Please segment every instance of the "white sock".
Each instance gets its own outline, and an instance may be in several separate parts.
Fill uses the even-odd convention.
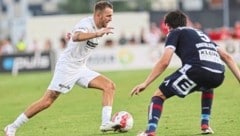
[[[27,117],[23,112],[22,114],[20,114],[17,118],[12,124],[12,126],[16,128],[17,129],[18,128],[29,120]]]
[[[104,106],[102,109],[102,124],[105,124],[111,120],[112,108],[112,106]]]

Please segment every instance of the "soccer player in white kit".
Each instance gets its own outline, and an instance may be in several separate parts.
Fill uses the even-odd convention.
[[[18,116],[14,122],[10,124],[5,127],[5,136],[15,136],[16,130],[27,121],[38,113],[46,109],[57,99],[60,94],[64,94],[69,92],[75,84],[88,88],[95,88],[100,90],[103,92],[102,99],[102,122],[100,126],[100,131],[110,131],[114,130],[117,125],[110,121],[111,120],[112,108],[113,101],[115,89],[115,84],[111,80],[104,76],[86,67],[86,62],[90,55],[93,49],[95,49],[98,45],[99,38],[107,34],[111,34],[113,27],[108,27],[108,23],[112,20],[113,10],[113,6],[110,2],[106,1],[100,1],[95,4],[93,16],[84,18],[77,23],[72,32],[69,38],[69,41],[67,47],[62,54],[56,64],[54,75],[50,84],[47,90],[43,96],[37,101],[31,104],[23,113]]]

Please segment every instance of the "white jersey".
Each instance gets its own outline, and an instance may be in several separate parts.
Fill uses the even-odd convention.
[[[59,59],[60,62],[75,62],[79,63],[79,62],[84,65],[86,65],[86,62],[90,55],[93,49],[97,47],[99,43],[99,39],[98,38],[94,38],[84,41],[78,42],[74,42],[71,37],[68,43],[66,48],[61,55]],[[83,19],[78,23],[77,23],[72,31],[72,33],[79,31],[87,33],[93,33],[97,31],[98,30],[95,24],[93,17],[87,17]]]
[[[75,84],[79,85],[83,87],[88,87],[89,82],[90,82],[95,78],[100,75],[99,73],[92,70],[86,67],[86,64],[87,60],[91,53],[93,49],[97,47],[98,43],[98,38],[95,38],[84,41],[78,42],[74,42],[71,37],[68,43],[66,48],[63,52],[59,58],[58,62],[56,64],[54,75],[52,80],[48,88],[50,90],[59,91],[57,92],[65,93],[69,92]],[[97,31],[97,28],[94,22],[93,17],[88,17],[83,19],[78,23],[77,23],[72,32],[75,33],[73,32],[79,31],[87,33],[91,32],[92,33]]]

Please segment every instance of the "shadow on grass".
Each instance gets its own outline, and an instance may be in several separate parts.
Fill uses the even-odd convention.
[[[101,132],[103,133],[98,133],[86,135],[87,136],[104,136],[102,135],[106,136],[110,136],[114,135],[125,136],[127,133],[129,135],[131,133],[127,132]]]
[[[196,134],[186,134],[174,135],[177,136],[199,136],[210,135],[214,135],[212,134],[206,134],[198,133]]]
[[[133,133],[123,132],[124,133],[115,132],[103,132],[105,133],[100,133],[85,135],[88,136],[113,136],[117,135],[122,136],[129,135],[129,136]],[[207,135],[209,134],[196,133],[198,134],[184,134],[174,135],[175,136],[199,136],[204,135],[202,136]],[[166,135],[164,136],[168,136],[168,135]],[[169,135],[170,136],[173,136],[171,135]]]

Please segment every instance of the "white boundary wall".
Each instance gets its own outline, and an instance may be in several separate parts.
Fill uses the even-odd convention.
[[[110,48],[100,48],[96,50],[93,53],[90,58],[88,62],[89,66],[93,69],[103,71],[119,70],[140,69],[148,69],[152,67],[156,62],[162,53],[163,49],[163,45],[158,45],[160,46],[156,48],[152,48],[147,45],[139,45],[135,46],[129,45],[125,45],[127,46],[118,46]],[[174,56],[171,66],[179,66],[180,62],[176,56]]]
[[[164,48],[164,44],[160,44],[158,48],[151,48],[150,46],[146,45],[141,45],[133,46],[129,45],[121,47],[103,48],[98,48],[92,55],[88,62],[89,62],[89,66],[93,69],[103,71],[119,70],[140,69],[148,69],[153,67],[156,62],[162,54]],[[233,56],[233,57],[240,66],[240,41],[238,40],[228,40],[230,41],[225,41],[217,42],[220,46]],[[170,67],[178,67],[182,66],[180,61],[176,55],[174,55],[170,64]]]

